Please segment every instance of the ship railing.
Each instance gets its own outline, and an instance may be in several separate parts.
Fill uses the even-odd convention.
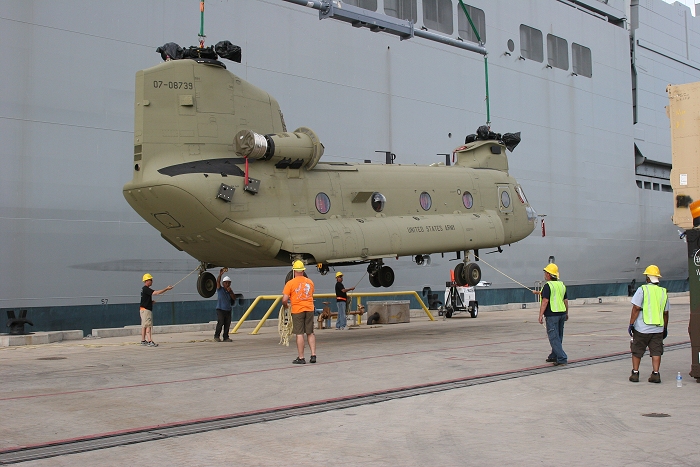
[[[281,295],[259,295],[251,304],[232,329],[230,333],[235,334],[259,303],[264,300],[272,300],[272,303],[258,324],[250,334],[257,335],[260,329],[272,313],[275,308],[280,302],[283,296]],[[363,297],[400,296],[413,296],[431,321],[435,321],[435,319],[416,291],[390,291],[385,292],[371,292],[349,293],[348,299],[356,299],[359,306]],[[321,294],[314,294],[314,299],[329,298],[334,298],[337,296],[333,293],[323,293]],[[361,316],[358,316],[358,324],[361,324]]]

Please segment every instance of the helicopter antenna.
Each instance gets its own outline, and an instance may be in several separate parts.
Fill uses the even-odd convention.
[[[200,48],[204,48],[204,42],[206,37],[204,33],[204,0],[200,0],[200,31],[198,35],[199,39]]]

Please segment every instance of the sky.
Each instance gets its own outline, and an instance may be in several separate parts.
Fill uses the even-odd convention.
[[[694,5],[696,0],[663,0],[669,3],[673,3],[677,1],[682,4],[684,4],[690,8],[692,14],[695,15],[695,10]],[[698,0],[698,3],[700,3],[700,0]]]

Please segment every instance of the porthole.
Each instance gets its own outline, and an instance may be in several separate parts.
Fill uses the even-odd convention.
[[[431,208],[432,204],[431,196],[426,192],[422,192],[420,196],[420,204],[423,210],[427,211]]]
[[[507,42],[507,46],[509,51],[512,52],[514,51],[514,43],[512,39],[509,39]]]
[[[382,212],[385,206],[386,200],[385,196],[380,193],[376,192],[372,195],[371,201],[371,205],[373,209],[375,212]]]
[[[330,211],[331,204],[330,200],[327,194],[321,192],[316,195],[315,202],[315,206],[318,212],[322,214],[326,214]]]
[[[510,205],[510,197],[509,192],[505,190],[501,192],[501,201],[503,208],[508,208]]]
[[[463,203],[465,207],[465,208],[470,209],[473,207],[473,198],[470,192],[466,191],[462,196]]]

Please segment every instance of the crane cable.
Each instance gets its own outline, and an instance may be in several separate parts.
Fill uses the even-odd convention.
[[[289,340],[293,332],[293,325],[291,313],[291,307],[282,306],[279,311],[278,324],[278,332],[280,336],[280,340],[279,344],[282,345],[289,346]]]

